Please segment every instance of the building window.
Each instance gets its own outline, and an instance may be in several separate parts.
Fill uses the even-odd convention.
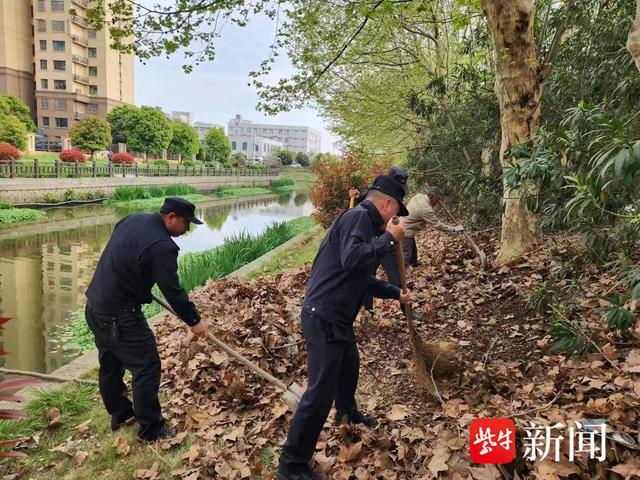
[[[54,89],[59,90],[66,90],[66,80],[54,80]]]
[[[37,3],[37,9],[40,13],[41,12],[45,11],[45,0],[38,0]]]
[[[47,70],[48,65],[47,64],[47,60],[40,59],[40,69],[43,70]]]
[[[64,0],[51,0],[51,10],[54,11],[64,11]]]
[[[42,117],[42,126],[45,127],[49,127],[50,123],[50,118],[46,116],[44,117]]]
[[[36,28],[38,32],[46,32],[46,20],[40,19],[36,19]]]
[[[94,85],[90,85],[89,88],[89,94],[92,95],[97,95],[98,93],[98,87]]]
[[[88,48],[88,56],[91,58],[96,58],[97,56],[97,49],[95,48]]]
[[[98,113],[98,104],[89,104],[88,107],[88,112],[91,113]]]
[[[248,146],[247,143],[248,142],[243,142],[242,145],[242,149],[243,151],[247,151]]]
[[[57,128],[68,128],[68,119],[64,117],[61,118],[57,117],[55,119],[55,123]]]
[[[97,76],[97,67],[92,67],[90,66],[88,70],[88,72],[89,76],[93,76],[93,77]]]
[[[63,41],[58,41],[54,40],[53,42],[52,40],[53,50],[55,51],[59,51],[64,52],[65,50],[65,42]]]
[[[48,89],[48,79],[41,79],[41,89],[45,90]]]
[[[68,106],[67,105],[67,100],[65,99],[54,99],[54,109],[57,110],[67,110]]]
[[[88,38],[93,39],[95,39],[97,35],[96,29],[88,29]]]
[[[64,32],[65,30],[65,23],[66,22],[62,21],[53,20],[51,23],[52,32]]]
[[[47,44],[46,40],[40,40],[39,42],[40,50],[44,50],[43,51],[47,49]]]
[[[231,142],[232,150],[234,150],[235,151],[237,147],[236,145],[237,145],[235,141],[233,141]]]
[[[254,147],[255,147],[254,150],[255,152],[259,152],[259,145],[256,144]]]
[[[44,97],[40,99],[40,103],[41,109],[49,109],[49,98]]]
[[[66,61],[56,60],[53,61],[54,70],[63,71],[67,70],[66,69]]]

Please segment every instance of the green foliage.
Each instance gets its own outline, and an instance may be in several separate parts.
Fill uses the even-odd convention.
[[[185,160],[181,162],[181,166],[188,167],[192,167],[196,165],[196,162],[189,160]]]
[[[532,285],[527,302],[528,306],[539,313],[551,313],[550,305],[554,302],[555,291],[553,287],[553,283],[551,281],[547,280]]]
[[[2,208],[0,211],[0,225],[5,224],[34,221],[45,217],[46,213],[42,211],[28,208]]]
[[[244,153],[240,152],[237,152],[232,154],[230,158],[230,162],[233,167],[245,167],[247,162],[247,157]]]
[[[132,128],[139,112],[139,108],[133,105],[124,104],[117,106],[107,114],[106,118],[111,127],[112,139],[114,143],[127,143]]]
[[[229,158],[231,151],[231,147],[228,138],[221,127],[214,127],[206,133],[203,146],[204,154],[204,158],[208,161],[214,161],[222,163],[226,162]]]
[[[71,129],[70,134],[71,141],[74,147],[90,152],[92,157],[95,152],[107,149],[111,143],[112,137],[110,125],[105,121],[96,117],[88,117],[81,120]]]
[[[171,184],[173,185],[159,186],[121,186],[117,187],[114,193],[114,199],[118,201],[126,201],[164,197],[169,196],[180,196],[198,193],[194,186],[186,184]]]
[[[277,180],[272,180],[270,183],[270,189],[274,190],[275,191],[285,189],[291,189],[289,188],[295,186],[295,184],[294,180],[290,179],[279,179]]]
[[[159,155],[169,147],[172,137],[172,123],[159,108],[147,106],[142,106],[132,117],[127,143],[129,150],[142,153]]]
[[[190,161],[200,148],[200,142],[198,134],[194,128],[186,123],[173,121],[171,125],[172,131],[172,138],[168,148],[168,151],[174,154],[182,156],[183,162],[186,160]]]
[[[564,320],[559,320],[551,323],[550,326],[549,331],[552,341],[551,351],[554,352],[562,351],[570,355],[575,354],[579,354],[585,351],[588,346],[587,340],[575,324]]]
[[[619,295],[615,295],[607,300],[612,304],[609,306],[601,307],[597,310],[604,313],[607,325],[610,330],[626,331],[635,325],[636,321],[635,315],[626,306],[627,298]]]
[[[26,131],[31,132],[35,131],[36,127],[31,117],[29,107],[19,99],[11,95],[5,94],[0,94],[0,118],[8,116],[15,116],[24,126]]]
[[[156,159],[151,163],[156,166],[169,166],[170,164],[168,160],[162,159]]]
[[[13,115],[0,115],[0,142],[5,142],[10,144],[21,150],[25,150],[27,146],[27,130],[26,128],[19,118]]]
[[[313,169],[315,180],[310,189],[310,198],[316,210],[313,215],[317,222],[325,228],[329,226],[340,212],[349,206],[348,194],[349,188],[355,188],[363,192],[375,177],[388,171],[393,161],[391,157],[378,156],[370,158],[363,155],[357,156],[351,155],[341,159],[330,155],[324,155]]]
[[[83,352],[95,348],[95,338],[88,326],[84,314],[84,309],[80,309],[71,313],[66,321],[60,328],[60,332],[59,336],[61,341],[65,348]]]
[[[283,166],[287,166],[292,164],[295,158],[295,152],[294,152],[290,150],[281,149],[276,152],[276,157],[279,159]]]
[[[296,163],[304,167],[308,167],[310,164],[310,159],[308,154],[304,152],[298,152],[295,157]]]

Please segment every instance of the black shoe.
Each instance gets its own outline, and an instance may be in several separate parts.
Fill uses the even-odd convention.
[[[377,420],[373,417],[364,414],[358,410],[356,410],[349,415],[336,412],[336,421],[339,423],[363,424],[365,426],[371,429],[376,428],[378,424]]]
[[[124,422],[116,423],[113,422],[113,419],[111,427],[113,432],[114,432],[125,426],[127,426],[131,425],[136,422],[136,417],[133,415],[129,416]]]
[[[302,471],[294,473],[287,473],[279,468],[276,473],[276,480],[324,480],[327,478],[323,475],[319,474],[308,468]]]
[[[138,440],[145,442],[154,442],[160,440],[171,438],[175,437],[177,432],[176,428],[173,427],[166,423],[165,422],[160,429],[157,437],[149,439],[150,438],[145,438],[138,436]]]

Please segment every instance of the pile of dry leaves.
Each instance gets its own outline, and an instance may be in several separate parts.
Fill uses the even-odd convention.
[[[584,419],[605,418],[616,431],[637,441],[640,426],[640,323],[624,344],[615,344],[614,338],[602,338],[600,351],[576,359],[549,353],[546,321],[529,310],[526,303],[529,287],[546,275],[548,260],[543,247],[514,267],[481,272],[461,238],[434,233],[419,243],[423,265],[410,271],[416,310],[427,318],[418,328],[425,339],[447,339],[460,344],[456,373],[438,382],[438,398],[430,398],[417,387],[412,376],[411,350],[406,323],[396,302],[376,302],[376,318],[364,325],[357,321],[362,366],[358,398],[362,409],[377,416],[381,424],[375,432],[356,426],[334,424],[331,416],[322,434],[315,457],[316,469],[335,479],[420,479],[439,478],[489,480],[503,478],[640,478],[640,452],[613,440],[607,443],[607,461],[598,462],[586,453],[577,453],[573,462],[568,461],[569,437],[559,442],[559,459],[555,462],[552,450],[546,460],[533,462],[523,459],[525,429],[532,422],[546,427],[560,423],[568,427]],[[277,462],[277,451],[285,438],[290,416],[276,389],[203,341],[190,341],[179,321],[169,317],[159,325],[157,336],[163,364],[163,389],[168,400],[164,411],[181,431],[193,431],[196,439],[182,467],[172,473],[178,478],[272,478]],[[305,381],[305,350],[298,319],[308,267],[246,284],[233,279],[213,282],[195,293],[195,301],[215,335],[287,383]],[[481,417],[507,417],[516,421],[519,456],[508,466],[472,465],[469,458],[469,421]],[[590,278],[587,297],[595,297],[616,283],[610,278]],[[598,303],[585,298],[585,318],[601,323],[600,314],[588,308]],[[184,434],[161,446],[167,449],[182,441]]]

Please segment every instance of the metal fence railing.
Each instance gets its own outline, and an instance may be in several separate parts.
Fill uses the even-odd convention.
[[[41,162],[36,159],[32,161],[16,161],[0,162],[0,177],[5,178],[69,178],[92,177],[142,177],[187,176],[232,176],[255,177],[273,177],[279,175],[279,169],[275,168],[256,169],[242,168],[219,168],[200,166],[162,165],[154,165],[150,163],[143,164],[137,163],[132,165],[126,164],[115,164],[111,162],[68,163],[57,160],[53,162]]]

